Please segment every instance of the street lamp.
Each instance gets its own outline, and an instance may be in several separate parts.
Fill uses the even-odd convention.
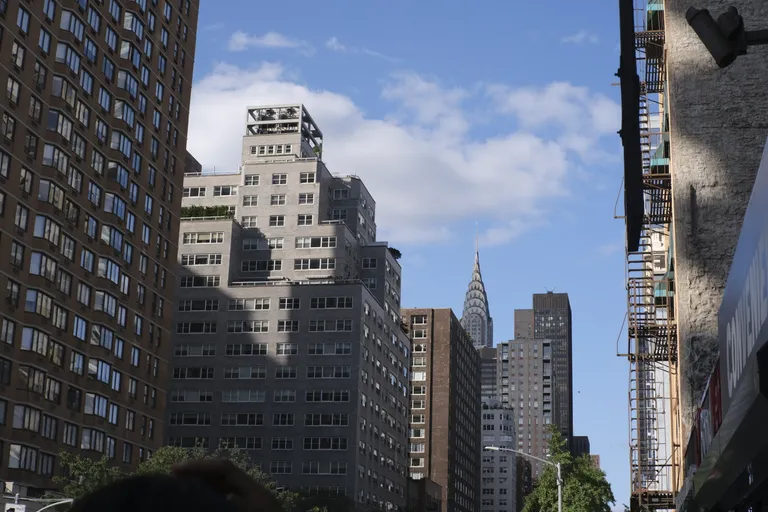
[[[552,466],[556,468],[557,472],[558,503],[558,512],[563,512],[562,495],[562,485],[563,483],[561,471],[561,464],[558,462],[553,462],[549,460],[537,457],[524,452],[513,449],[493,446],[485,446],[484,449],[488,451],[508,452],[523,456]]]

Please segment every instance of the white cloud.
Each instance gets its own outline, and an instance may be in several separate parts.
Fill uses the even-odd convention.
[[[236,52],[244,51],[254,47],[259,48],[286,49],[294,49],[299,51],[306,55],[310,56],[314,54],[315,50],[313,46],[305,41],[293,39],[276,32],[268,32],[263,35],[248,34],[242,31],[237,31],[230,36],[229,45],[229,50]]]
[[[326,48],[332,51],[345,53],[360,54],[382,59],[392,63],[397,63],[399,60],[379,52],[374,51],[364,47],[351,47],[341,43],[336,37],[332,37],[326,41]]]
[[[488,94],[497,101],[501,111],[516,116],[524,128],[532,130],[558,128],[561,134],[556,139],[563,147],[579,153],[586,162],[607,161],[618,158],[618,153],[610,154],[596,149],[596,143],[602,136],[614,135],[620,126],[621,114],[620,106],[606,95],[593,93],[588,88],[575,86],[566,82],[555,82],[543,87],[534,87],[512,88],[505,86],[488,86]]]
[[[279,64],[266,64],[254,69],[246,69],[227,64],[218,64],[193,87],[188,149],[207,168],[236,169],[239,164],[245,106],[256,104],[304,103],[325,134],[324,159],[332,173],[359,174],[377,202],[379,238],[383,240],[418,243],[451,240],[453,223],[470,218],[481,219],[489,228],[483,236],[484,243],[502,243],[544,220],[548,201],[566,194],[569,171],[579,163],[579,156],[555,138],[547,138],[522,130],[501,133],[483,140],[475,140],[469,135],[476,118],[469,114],[464,104],[471,94],[461,89],[450,89],[412,73],[393,75],[382,91],[383,98],[392,104],[395,115],[383,119],[367,117],[350,98],[327,90],[316,90],[294,82]],[[562,97],[562,107],[592,109],[593,94]],[[577,131],[599,133],[606,130],[602,116],[584,117]],[[563,134],[571,129],[570,108],[565,108],[566,121],[558,124]],[[597,144],[597,136],[584,143]],[[516,110],[506,110],[516,117],[520,115]],[[605,104],[606,108],[614,109],[615,105]]]
[[[225,24],[222,22],[216,22],[202,27],[201,31],[205,32],[209,32],[221,30],[221,29],[225,28]]]
[[[588,43],[593,44],[597,44],[599,40],[598,36],[586,30],[581,30],[573,34],[566,36],[561,39],[561,42],[565,43],[580,44]]]
[[[341,43],[336,37],[331,37],[326,43],[326,47],[331,50],[336,51],[342,52],[347,50],[346,46]]]

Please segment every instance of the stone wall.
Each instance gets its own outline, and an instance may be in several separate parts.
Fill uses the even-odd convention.
[[[666,0],[666,28],[671,130],[671,169],[673,181],[677,311],[679,322],[681,401],[684,440],[688,437],[696,407],[718,355],[717,314],[745,211],[768,132],[768,48],[755,47],[725,70],[720,70],[685,20],[685,11],[692,5],[710,10],[715,18],[731,5],[736,6],[744,18],[747,29],[768,28],[768,2],[760,0]]]

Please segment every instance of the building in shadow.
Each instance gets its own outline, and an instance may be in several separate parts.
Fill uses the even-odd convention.
[[[279,486],[306,493],[345,495],[361,505],[401,511],[406,505],[410,339],[400,326],[400,273],[399,252],[376,240],[375,202],[358,176],[334,176],[322,161],[322,134],[303,104],[248,108],[240,169],[228,174],[193,173],[185,176],[182,225],[179,237],[179,273],[171,398],[168,409],[168,442],[174,446],[240,446]]]
[[[442,492],[441,486],[427,478],[422,478],[417,480],[409,478],[408,483],[408,503],[407,512],[439,512],[443,511]]]
[[[402,310],[402,317],[412,337],[413,347],[411,376],[410,459],[410,477],[414,479],[429,478],[442,487],[443,512],[476,512],[480,511],[481,482],[480,478],[481,426],[480,359],[471,339],[451,309],[412,308]]]
[[[571,444],[571,452],[574,457],[589,456],[591,452],[589,451],[591,450],[590,441],[588,436],[573,436]]]

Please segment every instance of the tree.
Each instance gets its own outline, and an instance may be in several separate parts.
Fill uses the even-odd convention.
[[[574,458],[566,448],[566,442],[559,430],[553,425],[547,430],[551,436],[549,445],[550,459],[561,464],[561,469],[563,481],[563,511],[568,512],[610,512],[615,499],[610,486],[605,477],[605,473],[594,464],[588,456]],[[548,464],[538,479],[533,491],[525,500],[524,512],[546,512],[557,510],[557,470]]]
[[[67,498],[78,498],[115,481],[125,476],[119,469],[111,465],[109,459],[105,456],[97,460],[77,456],[62,450],[59,456],[60,464],[66,471],[67,477],[54,476],[53,481],[62,488],[62,494]]]
[[[200,446],[191,449],[168,446],[159,449],[148,459],[140,464],[135,474],[149,474],[156,473],[169,474],[174,466],[190,460],[211,459],[226,459],[249,474],[256,481],[275,495],[286,511],[293,510],[300,497],[295,493],[279,489],[269,476],[251,464],[247,453],[235,447],[221,447],[215,450],[208,450]],[[127,475],[116,468],[110,466],[109,459],[103,457],[98,461],[61,452],[60,463],[70,477],[55,477],[54,481],[64,486],[62,492],[69,498],[77,498]]]

